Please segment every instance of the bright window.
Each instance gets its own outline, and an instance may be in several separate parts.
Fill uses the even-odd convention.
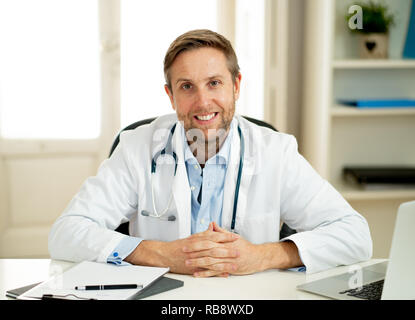
[[[165,81],[163,71],[163,64],[164,56],[171,42],[181,34],[192,29],[209,29],[217,32],[217,2],[212,0],[176,0],[172,1],[160,0],[145,1],[129,0],[122,0],[121,5],[121,126],[123,127],[138,120],[174,112],[164,88]]]
[[[239,0],[235,2],[236,6],[235,11],[236,20],[235,35],[235,50],[238,57],[238,61],[241,71],[242,76],[240,97],[237,103],[237,107],[236,111],[241,114],[253,117],[259,119],[264,119],[264,31],[265,25],[264,4],[264,0],[255,1],[254,6],[252,0]]]
[[[0,135],[4,138],[17,138],[26,139],[35,138],[58,139],[87,139],[99,137],[100,132],[100,73],[98,19],[98,2],[91,0],[0,0]]]

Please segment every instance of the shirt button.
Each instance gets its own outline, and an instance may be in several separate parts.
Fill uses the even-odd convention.
[[[195,190],[195,186],[191,186],[191,189],[192,191]]]
[[[115,257],[119,256],[118,255],[118,252],[114,252],[113,255]]]
[[[202,225],[203,223],[204,225],[205,221],[202,217],[201,222]]]
[[[194,165],[194,168],[197,169],[198,169],[198,165]]]

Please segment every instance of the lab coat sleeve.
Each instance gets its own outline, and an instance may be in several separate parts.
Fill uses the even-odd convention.
[[[372,255],[372,241],[369,228],[366,219],[355,211],[332,185],[322,178],[298,152],[296,139],[290,135],[290,140],[286,147],[282,169],[281,208],[281,219],[291,228],[297,230],[297,233],[281,240],[292,240],[298,248],[300,257],[306,268],[308,273],[313,273],[325,270],[340,265],[347,265],[370,259]]]
[[[49,233],[48,246],[51,258],[76,262],[86,260],[100,262],[107,262],[108,257],[122,240],[127,236],[114,231],[121,223],[128,221],[137,210],[137,187],[135,178],[130,170],[131,166],[125,144],[125,140],[121,138],[120,143],[110,158],[105,160],[101,165],[96,176],[90,177],[84,182],[79,191],[70,202],[62,214],[53,225]]]
[[[107,262],[113,264],[122,266],[125,265],[132,265],[124,260],[130,253],[134,251],[136,247],[140,244],[143,239],[142,238],[134,237],[127,237],[123,239],[111,253],[109,257],[107,258]]]

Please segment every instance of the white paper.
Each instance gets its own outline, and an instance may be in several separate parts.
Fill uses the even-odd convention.
[[[21,295],[18,299],[42,298],[43,294],[49,294],[61,296],[69,295],[66,299],[92,298],[102,300],[124,300],[129,298],[138,292],[143,289],[127,289],[105,290],[75,290],[75,286],[96,285],[125,284],[134,284],[143,285],[144,288],[169,271],[169,268],[135,266],[131,265],[125,266],[119,266],[111,264],[83,261],[60,275],[58,275],[42,283]]]

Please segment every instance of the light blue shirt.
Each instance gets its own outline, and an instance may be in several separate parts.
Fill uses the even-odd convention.
[[[191,150],[186,140],[184,155],[191,194],[191,234],[205,231],[208,227],[210,222],[214,221],[221,227],[224,187],[225,177],[229,159],[232,136],[235,130],[236,121],[234,118],[231,123],[230,130],[219,152],[207,160],[203,169],[201,167]],[[199,196],[201,202],[197,201]],[[201,187],[203,192],[200,193]]]
[[[107,259],[107,263],[109,263],[119,265],[130,265],[130,263],[123,261],[141,242],[143,240],[142,238],[132,237],[124,237],[120,242],[114,250],[108,257]]]
[[[182,132],[184,139],[184,156],[191,193],[191,232],[192,234],[204,231],[208,228],[210,222],[214,221],[221,227],[223,200],[224,183],[229,159],[232,136],[236,130],[237,122],[234,117],[231,123],[229,132],[223,144],[218,153],[206,161],[203,170],[191,151],[186,139],[183,127]],[[124,237],[107,259],[107,262],[118,265],[130,265],[124,259],[140,244],[143,239],[136,237]],[[198,201],[199,192],[202,187],[201,198],[200,205]]]

